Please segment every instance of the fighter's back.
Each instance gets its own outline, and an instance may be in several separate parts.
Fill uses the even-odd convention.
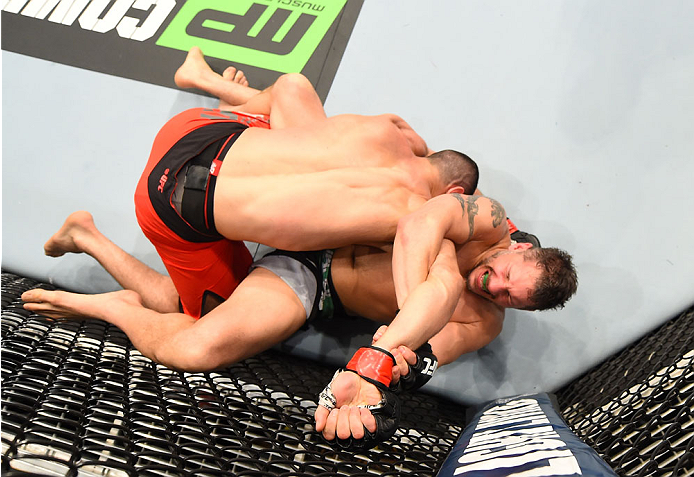
[[[229,151],[229,162],[225,161],[226,174],[232,174],[237,177],[248,176],[303,173],[350,167],[404,167],[408,169],[422,167],[428,162],[425,158],[416,156],[411,145],[416,134],[410,129],[405,131],[397,122],[399,118],[393,115],[368,116],[350,115],[339,115],[314,123],[310,127],[275,129],[250,128],[244,132]]]

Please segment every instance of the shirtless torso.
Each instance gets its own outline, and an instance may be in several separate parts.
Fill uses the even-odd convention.
[[[272,129],[250,128],[241,135],[230,150],[220,170],[215,191],[215,221],[218,231],[228,239],[250,240],[289,250],[305,250],[337,247],[356,243],[391,242],[399,218],[420,206],[438,192],[434,190],[435,170],[427,159],[414,154],[411,143],[396,124],[396,116],[386,115],[372,117],[344,115],[323,120],[314,124],[311,129],[301,128]]]
[[[217,303],[227,298],[236,287],[250,264],[250,254],[242,257],[243,241],[248,240],[287,250],[309,250],[331,248],[357,243],[392,242],[399,218],[431,199],[438,173],[429,160],[414,153],[415,148],[426,149],[425,144],[405,123],[395,115],[367,116],[346,115],[315,120],[310,128],[288,127],[270,130],[267,121],[256,116],[215,109],[195,108],[173,117],[158,134],[136,192],[137,217],[142,229],[155,246],[178,290],[186,313],[197,316],[210,309],[204,297],[213,294]],[[193,167],[209,171],[205,185],[195,182],[196,175],[188,176]]]
[[[223,164],[228,170],[227,174],[236,177],[285,174],[298,174],[353,167],[391,167],[404,162],[403,167],[408,166],[418,169],[427,161],[425,157],[415,155],[410,142],[403,133],[403,126],[399,125],[400,117],[390,114],[368,116],[344,114],[312,122],[311,126],[267,129],[252,128],[245,132],[234,145],[230,157],[234,159]],[[426,147],[420,137],[420,148]],[[411,137],[418,137],[413,131]]]

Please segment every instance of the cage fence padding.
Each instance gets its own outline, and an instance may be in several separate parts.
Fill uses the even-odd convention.
[[[618,477],[613,471],[597,454],[594,450],[579,439],[568,427],[558,413],[553,397],[545,392],[512,396],[492,401],[470,410],[474,414],[451,453],[443,465],[437,477],[484,477],[521,476]]]
[[[694,366],[694,307],[686,311],[576,380],[558,392],[557,396],[564,419],[577,436],[593,448],[621,476],[694,476]]]
[[[45,475],[76,476],[181,475],[295,476],[318,475],[401,475],[434,476],[462,431],[465,411],[462,406],[419,392],[404,399],[401,426],[393,438],[373,449],[357,453],[345,452],[326,442],[312,427],[317,395],[330,380],[335,369],[271,350],[215,373],[182,373],[157,364],[140,354],[118,328],[96,320],[52,320],[24,310],[19,296],[32,287],[54,287],[3,271],[2,276],[2,474],[7,476],[28,472]]]

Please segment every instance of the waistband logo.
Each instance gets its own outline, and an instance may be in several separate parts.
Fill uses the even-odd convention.
[[[160,178],[159,184],[157,188],[157,190],[161,193],[165,192],[164,191],[164,187],[168,179],[168,175],[170,171],[168,167],[164,172]]]

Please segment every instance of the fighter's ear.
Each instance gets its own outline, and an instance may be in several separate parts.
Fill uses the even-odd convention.
[[[509,247],[510,252],[511,251],[522,251],[530,249],[533,245],[529,243],[513,242]]]
[[[456,185],[450,185],[446,191],[447,194],[451,194],[455,193],[465,195],[466,193],[464,187]]]

